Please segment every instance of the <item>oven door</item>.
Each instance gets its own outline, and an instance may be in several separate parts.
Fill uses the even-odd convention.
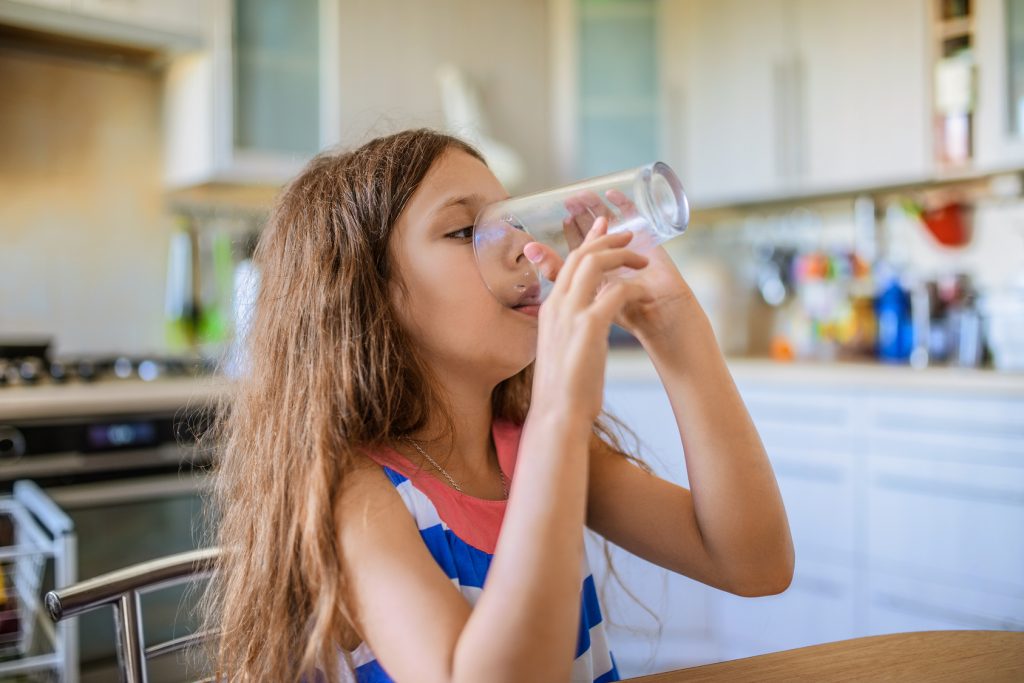
[[[47,494],[72,518],[78,541],[77,579],[82,580],[139,562],[196,548],[201,545],[202,493],[209,476],[199,468],[169,472],[138,473],[128,478],[46,487]],[[79,647],[82,683],[117,680],[116,659],[116,642],[112,613],[108,610],[99,610],[79,616]],[[188,586],[176,586],[142,596],[143,624],[146,644],[154,644],[192,632],[197,624],[192,609],[195,599],[183,600]],[[150,681],[183,680],[186,674],[180,657],[171,655],[154,661],[150,668]]]

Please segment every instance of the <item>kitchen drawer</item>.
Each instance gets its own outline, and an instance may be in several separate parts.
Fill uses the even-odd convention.
[[[968,586],[954,586],[926,579],[901,577],[881,572],[868,572],[867,627],[870,635],[899,632],[928,630],[963,629],[1024,630],[1024,593],[1007,594],[987,591]]]
[[[973,464],[871,455],[867,464],[867,554],[871,567],[938,581],[948,585],[977,586],[1008,593],[1024,591],[1024,466]]]
[[[779,428],[824,436],[829,436],[849,431],[854,406],[848,396],[825,391],[819,388],[774,389],[755,384],[746,383],[739,385],[741,395],[748,410],[759,428]]]
[[[871,436],[869,447],[873,453],[946,461],[995,464],[1024,465],[1024,401],[1006,398],[998,400],[982,398],[926,397],[915,395],[912,400],[895,397],[875,398],[870,405],[869,427]]]
[[[715,636],[727,646],[726,658],[743,657],[855,637],[856,633],[856,577],[853,565],[818,561],[808,557],[797,547],[794,577],[790,587],[781,594],[754,598],[743,597],[719,591],[714,596],[713,609]]]

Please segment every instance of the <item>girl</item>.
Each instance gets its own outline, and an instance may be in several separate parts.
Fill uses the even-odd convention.
[[[791,582],[794,554],[783,504],[762,444],[738,394],[703,311],[663,248],[642,256],[624,248],[631,234],[606,234],[607,218],[597,219],[564,263],[532,242],[515,258],[535,258],[555,286],[542,307],[506,308],[489,293],[477,270],[470,231],[480,206],[509,196],[475,149],[454,137],[423,128],[378,138],[351,152],[320,154],[282,191],[255,252],[261,280],[246,345],[249,368],[221,415],[215,497],[223,562],[203,604],[208,627],[217,629],[216,665],[230,680],[285,681],[315,674],[318,679],[403,682],[618,681],[584,548],[584,525],[643,559],[744,597],[779,593]],[[651,356],[674,407],[693,491],[659,479],[620,447],[602,412],[603,376],[612,321],[636,335]],[[640,270],[633,279],[602,278],[622,266]]]

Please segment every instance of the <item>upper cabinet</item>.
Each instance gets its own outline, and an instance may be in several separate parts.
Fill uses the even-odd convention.
[[[203,1],[199,0],[55,0],[0,0],[0,22],[58,35],[143,48],[174,51],[194,49],[202,46]]]
[[[278,184],[290,179],[317,151],[338,141],[340,130],[338,110],[339,79],[337,54],[339,25],[337,0],[294,0],[285,4],[269,0],[213,0],[206,5],[211,13],[206,36],[209,50],[180,57],[170,65],[165,81],[166,133],[166,183],[172,188],[215,182],[263,183]]]
[[[838,190],[920,179],[928,173],[931,165],[928,50],[929,8],[927,0],[868,0],[852,3],[841,0],[662,0],[662,42],[665,157],[676,165],[695,203],[706,205],[772,197],[794,193]]]
[[[783,191],[791,186],[795,153],[793,100],[785,96],[795,84],[792,78],[791,25],[787,18],[788,3],[781,0],[668,0],[662,3],[662,30],[660,36],[663,98],[665,102],[664,157],[677,171],[691,199],[704,203]]]
[[[823,191],[920,180],[929,174],[932,166],[929,47],[930,25],[928,0],[802,0],[798,5],[798,86],[795,96],[802,99],[804,131],[801,139],[803,187],[810,191]]]
[[[577,132],[577,176],[592,177],[648,163],[658,158],[658,118],[659,112],[656,45],[657,7],[655,0],[578,0],[579,106]]]
[[[975,140],[977,165],[984,170],[1002,170],[1020,167],[1024,162],[1024,0],[974,0],[976,6],[975,33],[977,44],[975,50],[978,67],[978,83]]]

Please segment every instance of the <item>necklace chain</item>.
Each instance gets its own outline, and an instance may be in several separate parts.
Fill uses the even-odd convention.
[[[412,444],[434,467],[444,475],[454,489],[461,493],[462,489],[445,469],[439,464],[424,450],[414,440],[407,436],[403,437]],[[508,487],[505,476],[499,465],[499,477],[500,475],[503,490],[504,498],[507,499],[509,494]]]

